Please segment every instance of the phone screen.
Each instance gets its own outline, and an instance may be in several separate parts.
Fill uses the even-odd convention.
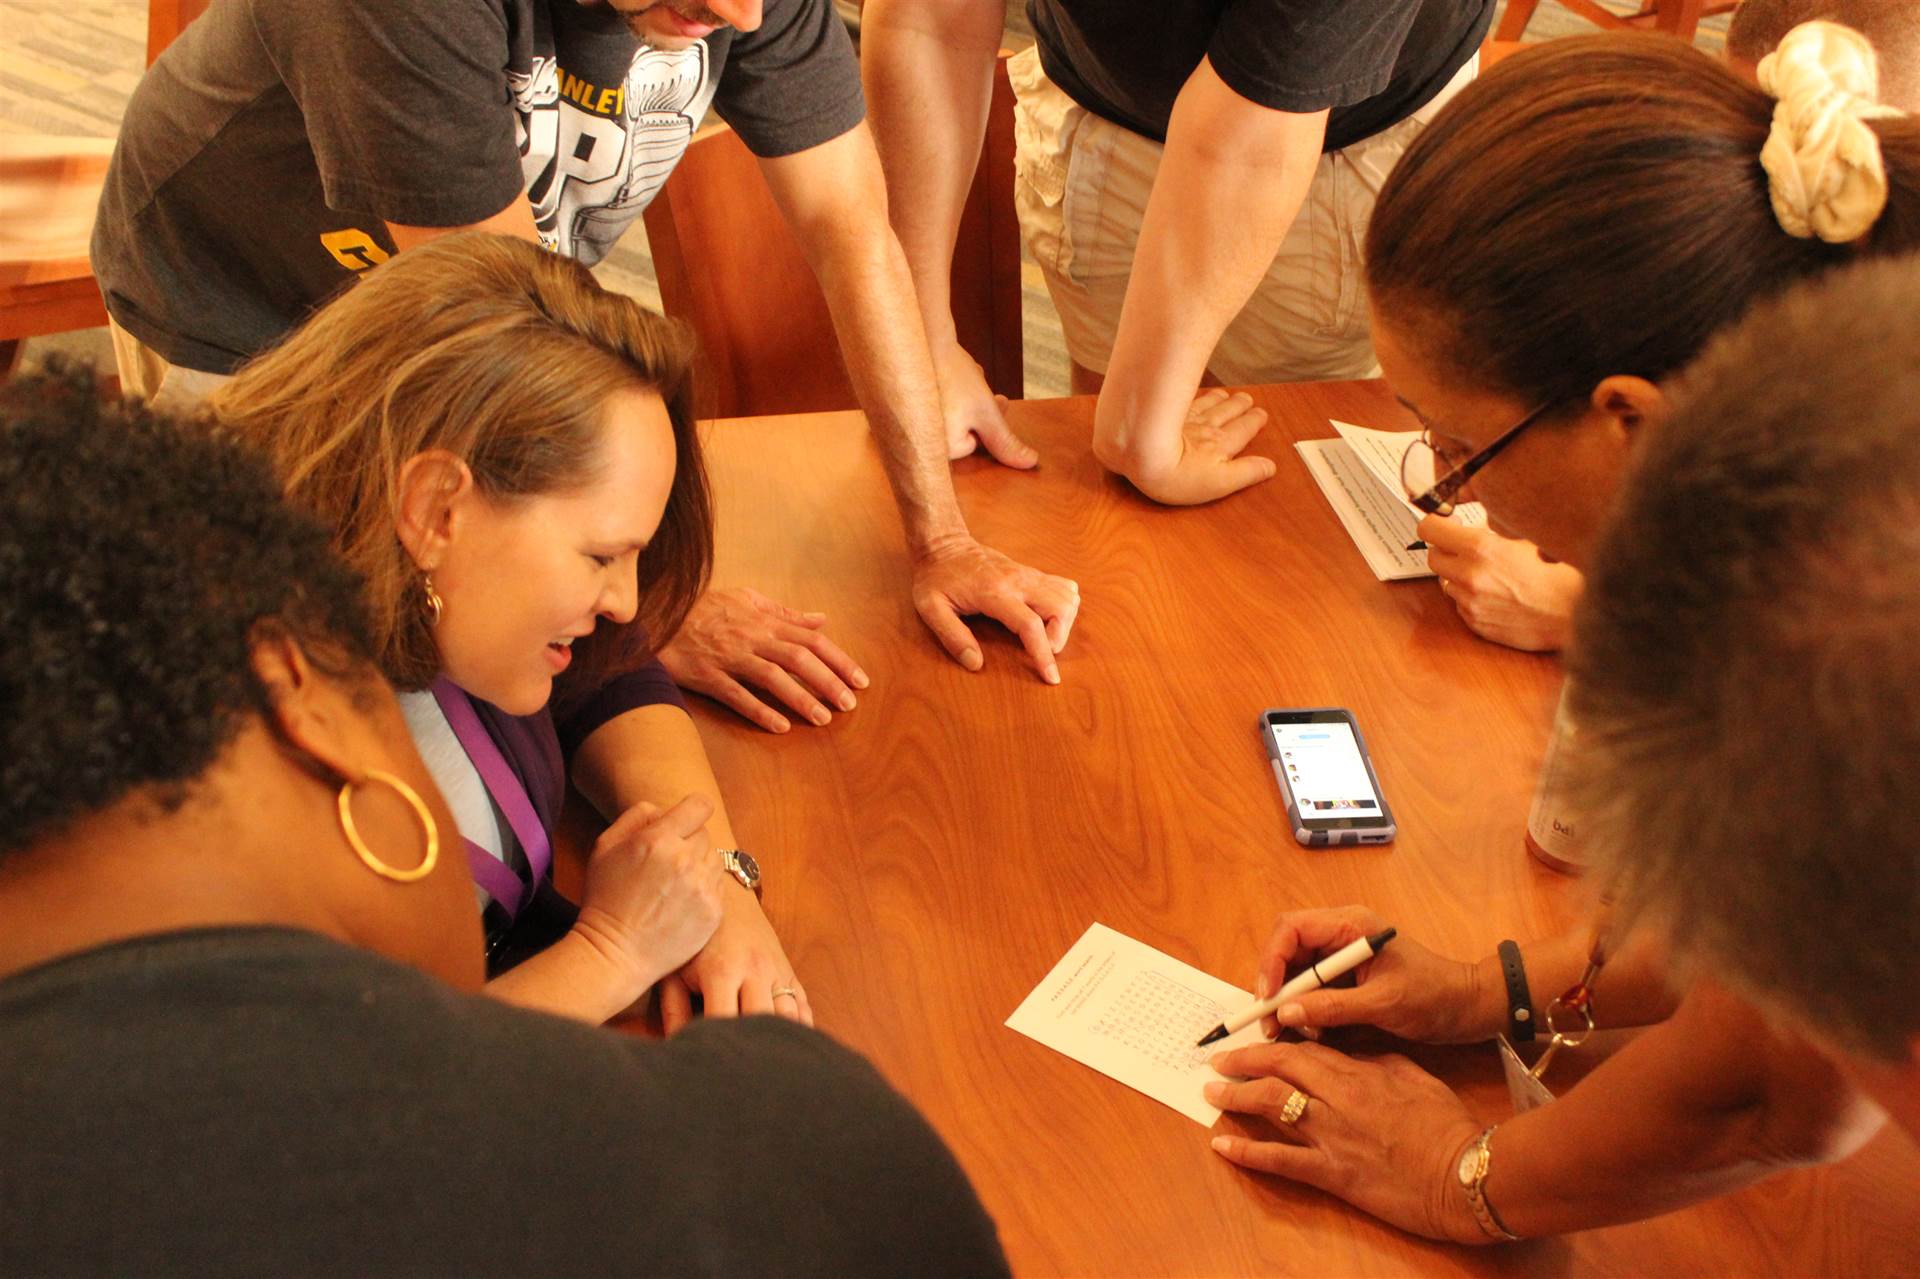
[[[1283,769],[1303,820],[1312,821],[1338,819],[1379,820],[1382,807],[1351,727],[1343,722],[1317,722],[1291,723],[1270,721],[1279,754],[1279,765]]]

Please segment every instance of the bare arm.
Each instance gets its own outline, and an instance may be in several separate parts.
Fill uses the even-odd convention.
[[[947,456],[964,456],[981,444],[1000,462],[1023,468],[1037,464],[1038,452],[1012,434],[980,367],[958,341],[951,312],[951,269],[959,224],[981,153],[1005,11],[996,0],[872,0],[863,12],[861,58],[872,131],[885,174],[893,225],[908,260],[941,399]]]
[[[664,811],[649,802],[636,803],[607,826],[589,856],[582,904],[574,927],[559,941],[488,984],[487,994],[508,1002],[593,1022],[604,1021],[629,1007],[651,986],[707,946],[722,918],[722,877],[706,828],[713,806],[701,796],[691,794]]]
[[[763,175],[822,287],[857,396],[880,443],[887,476],[906,528],[909,548],[916,557],[968,533],[948,476],[936,407],[938,401],[913,287],[901,248],[888,223],[885,184],[867,126],[861,125],[837,138],[795,154],[761,161]]]
[[[1494,1135],[1486,1193],[1510,1231],[1531,1237],[1645,1218],[1741,1188],[1785,1167],[1841,1159],[1876,1132],[1882,1116],[1851,1089],[1830,1062],[1802,1042],[1777,1036],[1754,1009],[1708,982],[1696,985],[1671,1019],[1636,1039],[1554,1104],[1503,1123]]]
[[[1261,107],[1231,90],[1204,59],[1182,90],[1173,109],[1165,150],[1146,209],[1109,368],[1096,413],[1095,451],[1101,462],[1159,501],[1176,504],[1208,502],[1272,475],[1270,460],[1236,456],[1264,418],[1222,443],[1189,448],[1185,429],[1188,411],[1217,340],[1257,287],[1306,197],[1324,142],[1327,113],[1294,114]]]
[[[969,613],[992,615],[1020,638],[1036,671],[1050,682],[1059,680],[1055,655],[1066,641],[1078,607],[1078,588],[1070,581],[1040,573],[977,543],[968,532],[951,484],[935,380],[904,255],[888,222],[885,184],[869,132],[864,124],[831,141],[790,156],[762,160],[763,174],[822,286],[855,390],[878,442],[915,565],[915,606],[953,658],[973,670],[983,663],[979,645],[960,618]]]
[[[698,729],[685,711],[671,704],[631,709],[600,726],[583,741],[573,758],[573,782],[603,815],[613,820],[639,803],[664,809],[688,795],[715,796],[706,826],[715,860],[719,850],[738,846]],[[682,987],[663,990],[663,1016],[670,1031],[688,1019],[687,991],[699,991],[707,1016],[772,1012],[811,1022],[811,1006],[757,897],[732,876],[723,876],[720,888],[723,915],[711,938],[681,973]],[[777,856],[759,849],[765,875],[779,875]],[[774,989],[794,987],[796,997],[774,1001]]]
[[[1506,1028],[1508,1007],[1504,974],[1496,951],[1474,961],[1441,957],[1404,932],[1389,948],[1360,968],[1354,985],[1325,987],[1299,996],[1276,1010],[1276,1023],[1299,1030],[1363,1024],[1418,1042],[1465,1043],[1486,1041]],[[1645,1026],[1669,1016],[1679,1000],[1669,983],[1663,945],[1642,930],[1618,943],[1595,983],[1594,1012],[1598,1026]],[[1256,983],[1261,992],[1275,990],[1309,963],[1387,926],[1388,921],[1366,907],[1349,906],[1285,912],[1279,917],[1262,955]],[[1521,943],[1522,962],[1540,1036],[1547,1034],[1544,1019],[1550,1003],[1584,977],[1591,950],[1592,928],[1581,926],[1553,937]]]
[[[1849,1087],[1830,1063],[1809,1046],[1772,1033],[1755,1011],[1708,983],[1698,983],[1672,1018],[1642,1035],[1555,1102],[1498,1125],[1484,1192],[1502,1224],[1521,1237],[1555,1234],[1642,1219],[1740,1188],[1788,1166],[1839,1159],[1868,1140],[1885,1117]],[[1312,1100],[1292,1128],[1296,1144],[1217,1133],[1213,1148],[1234,1163],[1313,1184],[1393,1223],[1430,1237],[1487,1244],[1454,1172],[1459,1158],[1482,1127],[1445,1085],[1404,1058],[1353,1059],[1317,1044],[1272,1044],[1220,1055],[1215,1065],[1226,1074],[1250,1076],[1249,1082],[1209,1085],[1208,1096],[1224,1108],[1281,1121],[1286,1100],[1296,1088]]]
[[[872,134],[884,169],[892,223],[907,258],[929,343],[935,347],[955,341],[949,302],[951,262],[960,219],[980,154],[989,106],[995,54],[1003,31],[1004,9],[996,0],[870,0],[862,14],[862,79],[868,99]]]

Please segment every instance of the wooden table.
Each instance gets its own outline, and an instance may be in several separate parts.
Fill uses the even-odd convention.
[[[1266,388],[1254,393],[1274,418],[1254,448],[1280,460],[1276,479],[1207,509],[1159,509],[1104,474],[1090,456],[1090,399],[1015,404],[1012,422],[1044,455],[1035,474],[969,459],[955,473],[972,530],[988,545],[1079,580],[1085,602],[1054,689],[1037,682],[1007,634],[985,627],[986,670],[971,675],[947,660],[912,611],[899,526],[861,416],[845,413],[718,422],[708,437],[720,525],[718,578],[830,616],[829,630],[874,676],[856,712],[776,739],[706,705],[697,712],[740,837],[768,870],[767,908],[809,990],[822,1028],[866,1054],[938,1126],[976,1182],[1019,1274],[1896,1274],[1920,1259],[1920,1152],[1894,1133],[1838,1168],[1781,1175],[1742,1195],[1646,1224],[1486,1251],[1412,1239],[1316,1191],[1240,1172],[1212,1154],[1194,1122],[1002,1026],[1003,1020],[1089,924],[1097,920],[1248,988],[1272,917],[1285,907],[1365,902],[1441,953],[1481,956],[1504,936],[1533,937],[1578,919],[1578,885],[1538,866],[1522,849],[1524,818],[1560,672],[1555,661],[1497,648],[1469,636],[1432,582],[1377,583],[1291,448],[1293,439],[1330,435],[1328,416],[1393,429],[1407,421],[1378,382]],[[1304,850],[1293,842],[1254,725],[1265,706],[1350,706],[1366,734],[1401,833],[1387,849]],[[1491,1047],[1421,1052],[1489,1123],[1509,1112]]]

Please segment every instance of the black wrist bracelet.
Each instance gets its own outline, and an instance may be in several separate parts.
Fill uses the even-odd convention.
[[[1499,942],[1498,951],[1507,992],[1507,1034],[1514,1043],[1531,1042],[1535,1037],[1535,1017],[1529,988],[1519,947],[1513,940]]]

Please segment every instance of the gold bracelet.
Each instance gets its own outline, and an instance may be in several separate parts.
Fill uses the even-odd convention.
[[[1484,1183],[1490,1167],[1490,1140],[1495,1128],[1489,1126],[1463,1152],[1458,1163],[1456,1173],[1476,1221],[1490,1238],[1503,1241],[1518,1241],[1521,1237],[1508,1230],[1498,1216],[1484,1192]]]

